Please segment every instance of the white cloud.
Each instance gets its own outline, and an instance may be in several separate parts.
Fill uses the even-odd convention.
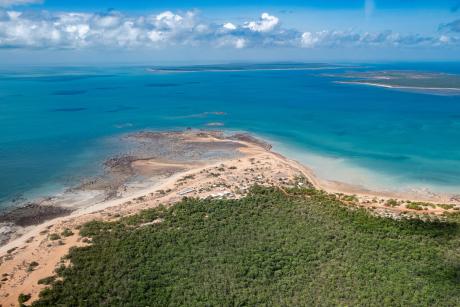
[[[119,26],[122,21],[122,17],[117,15],[107,15],[105,16],[95,16],[94,20],[93,21],[94,26],[98,28],[114,28]]]
[[[413,46],[436,46],[445,39],[434,36],[423,36],[416,34],[405,35],[395,32],[387,31],[372,33],[367,32],[361,33],[353,31],[321,31],[317,32],[305,32],[302,34],[301,43],[304,48],[325,47],[361,46],[382,46],[395,47],[402,46],[406,47]]]
[[[152,30],[147,33],[148,38],[153,42],[159,42],[165,39],[163,33],[159,31],[155,30]]]
[[[263,13],[258,21],[254,21],[248,22],[245,24],[245,28],[247,28],[255,32],[268,32],[273,30],[279,24],[279,20],[280,19],[275,16],[270,15],[267,13]]]
[[[318,43],[319,39],[319,38],[314,36],[311,32],[304,32],[302,35],[301,42],[302,46],[308,48],[313,48]]]
[[[267,13],[263,13],[258,21],[249,21],[238,24],[229,22],[218,24],[201,19],[195,12],[175,13],[168,11],[158,14],[138,16],[129,16],[118,12],[110,11],[105,13],[51,12],[22,12],[10,10],[0,10],[0,48],[57,49],[101,48],[160,48],[180,45],[231,48],[246,48],[287,47],[294,48],[339,48],[347,46],[438,46],[459,44],[460,39],[453,34],[438,36],[405,35],[396,32],[388,31],[370,33],[347,30],[301,31],[282,27],[278,18]]]
[[[450,42],[450,38],[449,37],[445,35],[441,35],[439,39],[440,42],[443,43],[448,43]]]
[[[156,26],[159,28],[173,28],[180,24],[182,22],[183,18],[182,16],[174,14],[170,11],[167,11],[160,14],[155,17],[156,21]]]
[[[225,23],[223,26],[223,28],[231,31],[236,29],[237,28],[233,23],[227,22],[229,23]]]
[[[235,43],[235,47],[238,49],[244,48],[246,44],[246,43],[245,39],[239,38],[237,39],[236,39]]]
[[[43,2],[42,0],[0,0],[0,7],[8,7],[26,5],[35,4],[39,4]]]
[[[7,11],[6,13],[8,17],[12,20],[15,20],[19,18],[22,14],[21,12],[13,11]]]

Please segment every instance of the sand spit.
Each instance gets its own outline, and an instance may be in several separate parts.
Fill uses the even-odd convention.
[[[377,214],[397,218],[403,216],[424,214],[441,215],[446,211],[454,211],[456,204],[451,207],[421,206],[417,209],[406,208],[407,203],[402,200],[388,202],[397,195],[385,195],[334,182],[324,182],[315,177],[311,170],[270,150],[271,146],[246,134],[238,134],[229,136],[217,131],[187,131],[166,133],[144,132],[126,136],[128,139],[140,141],[146,149],[156,149],[147,156],[134,158],[130,156],[117,157],[106,162],[106,166],[121,176],[140,176],[142,181],[125,183],[116,188],[116,196],[94,203],[74,208],[71,214],[51,219],[34,226],[28,226],[21,236],[0,247],[0,272],[2,276],[0,292],[0,303],[4,306],[16,306],[18,295],[22,293],[32,294],[32,300],[37,299],[40,291],[47,286],[38,284],[40,279],[54,275],[54,270],[61,265],[67,264],[63,258],[72,246],[83,246],[87,243],[78,234],[78,226],[94,219],[109,221],[163,204],[171,205],[185,197],[238,198],[244,196],[250,187],[255,184],[280,187],[291,186],[312,186],[336,194],[346,204],[368,208]],[[440,196],[436,196],[435,200],[445,200]],[[420,200],[407,195],[409,199]],[[30,266],[33,261],[39,265]]]
[[[365,81],[335,81],[335,83],[340,84],[360,85],[378,87],[390,89],[403,90],[429,94],[448,95],[460,95],[460,88],[448,87],[433,87],[411,86],[397,85],[381,83]]]

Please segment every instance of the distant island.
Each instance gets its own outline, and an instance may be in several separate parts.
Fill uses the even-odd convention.
[[[334,75],[334,77],[339,77],[351,80],[341,81],[336,81],[336,83],[345,84],[353,84],[364,85],[388,88],[431,94],[446,95],[460,95],[460,76],[443,73],[438,73],[403,71],[372,71],[368,72],[357,72]]]
[[[291,63],[254,63],[232,64],[208,65],[198,65],[176,66],[160,66],[147,68],[147,71],[152,73],[183,72],[215,72],[260,71],[294,70],[330,70],[356,67],[351,65],[345,65],[321,63],[297,63],[293,62]]]

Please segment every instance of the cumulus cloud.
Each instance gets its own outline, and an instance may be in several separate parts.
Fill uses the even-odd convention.
[[[306,32],[302,34],[302,46],[308,48],[312,48],[321,46],[326,47],[353,46],[410,46],[431,45],[435,45],[440,42],[440,38],[427,36],[415,35],[404,35],[390,31],[386,31],[375,33],[360,33],[352,31],[321,31],[317,32]]]
[[[223,26],[223,28],[227,29],[225,30],[231,30],[229,31],[236,30],[237,27],[232,23],[228,22],[227,24],[226,22]]]
[[[250,29],[251,31],[258,32],[267,32],[271,31],[276,27],[277,27],[279,23],[279,19],[275,16],[270,15],[267,13],[263,13],[258,21],[252,21],[248,22],[243,26],[246,28]]]
[[[42,11],[23,12],[12,10],[0,10],[0,48],[55,49],[106,48],[158,48],[185,45],[242,49],[243,48],[279,47],[302,48],[315,48],[322,47],[331,48],[349,46],[439,46],[445,44],[457,44],[460,40],[454,35],[427,36],[415,35],[405,35],[390,31],[371,33],[366,32],[325,30],[321,31],[301,31],[283,27],[278,17],[264,13],[256,20],[239,23],[226,22],[222,23],[208,22],[192,11],[181,13],[167,11],[157,14],[130,16],[114,11],[99,13],[62,12],[57,13]]]
[[[26,5],[35,4],[39,4],[43,2],[42,0],[0,0],[0,7],[8,7]]]
[[[302,35],[301,39],[301,43],[303,47],[309,48],[313,48],[319,41],[319,37],[310,32],[304,32]]]
[[[181,16],[168,11],[155,15],[143,16],[132,18],[117,12],[112,12],[95,14],[81,13],[60,13],[52,14],[44,12],[38,15],[21,13],[13,11],[0,12],[0,46],[5,47],[58,48],[76,48],[92,46],[122,46],[129,47],[158,45],[163,42],[174,43],[186,42],[190,36],[186,33],[201,33],[203,29],[200,24],[194,21],[194,12],[189,12]]]

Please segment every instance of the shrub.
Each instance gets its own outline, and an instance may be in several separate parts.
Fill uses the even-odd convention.
[[[74,234],[69,228],[65,228],[62,232],[61,235],[64,237],[68,237],[73,235]]]
[[[53,240],[52,241],[61,239],[61,236],[59,234],[55,233],[49,235],[49,240]]]
[[[182,178],[182,180],[194,179],[195,177],[195,175],[191,174],[189,175],[187,175]]]
[[[34,261],[32,261],[29,265],[27,271],[30,272],[34,270],[39,264],[38,262]]]
[[[50,277],[46,277],[39,280],[38,281],[37,283],[43,285],[49,285],[53,283],[55,281],[56,277],[57,276],[48,276]]]
[[[399,205],[399,202],[397,200],[393,199],[388,199],[390,200],[387,200],[385,204],[386,206],[395,207]]]
[[[18,247],[13,247],[15,248],[10,248],[12,249],[7,250],[7,254],[10,254],[14,252],[17,248]]]
[[[57,275],[61,275],[66,269],[65,265],[61,264],[60,266],[55,269],[55,271]]]
[[[423,210],[424,208],[420,205],[416,203],[408,203],[410,204],[406,204],[406,208],[414,210]]]
[[[25,294],[21,293],[18,298],[18,301],[21,306],[31,298],[31,295],[29,294]]]
[[[357,202],[358,200],[357,196],[355,195],[344,195],[342,199],[345,201],[352,202]]]
[[[449,210],[454,208],[455,206],[451,204],[438,204],[438,206],[446,210]]]

